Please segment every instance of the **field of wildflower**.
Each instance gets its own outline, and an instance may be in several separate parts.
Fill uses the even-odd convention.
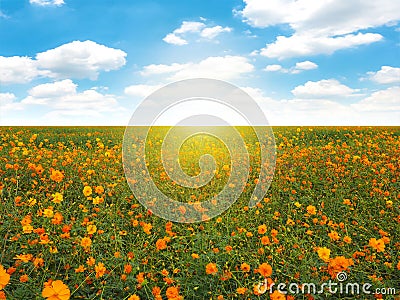
[[[370,283],[373,288],[396,288],[400,293],[400,127],[274,127],[277,153],[276,171],[268,195],[254,208],[248,208],[249,198],[258,178],[259,147],[250,128],[240,128],[250,154],[251,168],[246,188],[239,199],[223,214],[205,222],[186,224],[171,222],[158,217],[144,207],[134,198],[125,178],[122,162],[122,143],[124,127],[2,127],[0,151],[0,299],[41,299],[56,300],[79,299],[287,299],[397,299],[395,295],[361,295],[331,294],[328,290],[315,294],[284,294],[275,289],[270,293],[269,288],[280,283],[313,283],[318,286],[330,280],[337,282],[338,272],[346,272],[348,282]],[[152,178],[159,188],[172,197],[177,194],[182,201],[201,201],[223,188],[230,171],[226,149],[216,142],[192,139],[183,145],[179,158],[185,171],[192,176],[199,172],[198,156],[206,152],[217,158],[217,173],[210,185],[196,190],[178,187],[171,182],[159,162],[163,128],[155,128],[149,137]]]

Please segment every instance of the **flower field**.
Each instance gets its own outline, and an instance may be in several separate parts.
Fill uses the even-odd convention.
[[[12,127],[1,127],[0,132],[1,139],[0,190],[0,299],[43,299],[56,300],[79,299],[369,299],[396,299],[394,295],[358,295],[332,294],[326,289],[320,293],[284,294],[275,289],[270,293],[265,290],[279,283],[313,283],[318,286],[330,280],[337,282],[337,273],[346,272],[348,282],[370,283],[373,288],[395,288],[400,293],[400,127],[274,127],[277,156],[275,175],[265,198],[254,209],[247,206],[259,174],[259,147],[250,128],[239,128],[250,154],[251,170],[245,190],[237,201],[221,215],[205,222],[187,224],[171,222],[158,217],[144,207],[134,198],[125,178],[122,160],[123,127]],[[185,172],[193,177],[200,172],[198,157],[206,152],[214,156],[218,169],[209,185],[197,189],[181,188],[169,179],[160,162],[160,153],[164,128],[156,128],[148,138],[150,169],[153,181],[164,193],[183,201],[201,202],[223,188],[230,174],[229,154],[224,146],[211,139],[195,137],[183,144],[179,159]]]

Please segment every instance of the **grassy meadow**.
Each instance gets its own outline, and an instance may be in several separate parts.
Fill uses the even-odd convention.
[[[122,161],[122,143],[125,127],[2,127],[0,151],[0,299],[43,299],[56,300],[79,299],[371,299],[395,299],[394,295],[361,295],[331,294],[326,288],[322,293],[283,294],[274,289],[273,294],[259,289],[259,283],[265,281],[264,289],[279,283],[313,283],[318,286],[330,280],[337,282],[337,273],[346,272],[347,282],[370,283],[373,288],[395,288],[400,291],[400,127],[273,127],[277,154],[275,176],[265,197],[254,209],[247,206],[260,171],[260,148],[252,129],[244,127],[238,128],[247,146],[251,166],[246,187],[239,199],[221,215],[205,222],[187,224],[171,222],[158,217],[141,205],[134,197],[125,178]],[[179,159],[184,171],[193,177],[200,172],[198,161],[201,155],[209,152],[216,160],[216,174],[207,186],[196,189],[182,188],[169,179],[160,161],[161,146],[166,127],[153,128],[147,142],[150,147],[147,153],[150,175],[162,192],[181,201],[201,202],[222,189],[230,174],[229,152],[224,145],[210,137],[196,136],[182,144]]]

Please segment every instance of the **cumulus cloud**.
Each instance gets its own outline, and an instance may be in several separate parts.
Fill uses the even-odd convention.
[[[271,72],[278,72],[286,73],[297,74],[303,71],[316,69],[319,66],[315,63],[310,61],[301,61],[303,62],[298,62],[292,67],[288,69],[282,67],[281,65],[277,64],[267,65],[264,69],[264,71]]]
[[[127,55],[123,50],[111,48],[88,40],[83,42],[79,41],[74,41],[46,51],[37,54],[35,58],[15,56],[9,57],[0,56],[0,83],[6,84],[23,83],[27,83],[40,76],[59,79],[70,78],[78,78],[76,79],[89,78],[95,81],[101,71],[106,71],[116,70],[125,65]]]
[[[26,83],[30,81],[36,77],[40,75],[40,73],[37,68],[35,61],[28,57],[21,57],[17,56],[9,57],[0,56],[0,83],[4,84],[21,83]]]
[[[376,72],[368,72],[369,78],[373,81],[383,84],[400,83],[400,68],[393,67],[389,66],[382,66],[380,70]]]
[[[318,68],[318,65],[313,62],[309,61],[302,61],[304,62],[300,62],[296,63],[295,68],[295,69],[302,70],[310,70]]]
[[[49,76],[56,78],[89,78],[93,80],[97,79],[100,71],[109,71],[121,68],[126,62],[125,58],[127,54],[123,51],[119,49],[110,48],[96,43],[92,41],[88,40],[83,42],[79,41],[75,41],[63,45],[56,48],[45,51],[36,55],[36,60],[39,68],[51,71],[50,72]]]
[[[217,26],[205,28],[201,31],[200,36],[205,38],[212,39],[224,32],[231,32],[232,30],[232,28],[228,27],[223,27],[219,25]]]
[[[203,22],[206,21],[203,17],[202,22],[194,21],[183,21],[180,27],[179,27],[172,32],[167,34],[162,40],[167,43],[181,46],[188,44],[186,37],[190,34],[195,35],[193,36],[198,36],[205,39],[212,40],[222,33],[227,32],[231,32],[233,28],[227,27],[223,27],[219,25],[215,26],[211,26],[207,27],[207,25]]]
[[[61,6],[66,3],[62,0],[29,0],[30,4],[32,4],[42,6]]]
[[[275,72],[279,71],[283,69],[281,65],[275,64],[271,64],[273,65],[267,65],[264,70],[270,72]]]
[[[375,33],[358,33],[356,34],[349,34],[335,37],[323,36],[315,36],[307,34],[295,34],[288,37],[282,36],[278,36],[275,42],[267,45],[261,49],[260,54],[267,57],[280,59],[280,60],[292,57],[307,56],[322,54],[331,54],[338,50],[350,48],[364,44],[368,44],[379,41],[383,39],[382,35]]]
[[[275,99],[265,96],[261,89],[249,87],[243,87],[241,88],[256,100],[261,108],[265,113],[270,124],[275,126],[302,125],[325,126],[330,125],[334,126],[343,125],[348,125],[389,126],[398,125],[400,121],[400,107],[399,98],[400,88],[390,88],[386,90],[378,91],[358,102],[354,104],[344,104],[333,100],[321,98],[317,99],[303,99],[299,98],[285,99]]]
[[[291,91],[293,95],[299,98],[314,98],[335,97],[346,97],[352,95],[359,90],[353,89],[347,86],[342,84],[338,81],[334,79],[328,79],[326,80],[322,80],[314,82],[312,81],[308,81],[303,85],[297,86]]]
[[[400,2],[389,0],[378,1],[370,0],[361,1],[353,0],[323,1],[295,0],[273,0],[269,1],[257,0],[244,0],[245,5],[243,9],[237,13],[243,17],[244,21],[252,26],[262,28],[282,24],[288,24],[294,32],[290,37],[278,36],[275,42],[266,45],[261,54],[270,57],[284,58],[308,55],[323,54],[330,54],[338,50],[376,42],[382,39],[382,35],[370,33],[360,33],[359,31],[385,25],[391,26],[400,20]]]
[[[240,56],[231,56],[223,56],[209,57],[197,63],[192,62],[183,64],[174,63],[170,65],[160,64],[156,65],[154,64],[143,67],[141,74],[145,76],[158,75],[168,75],[167,79],[172,81],[200,77],[204,77],[225,80],[229,80],[237,78],[244,74],[252,72],[254,70],[254,66],[249,62],[247,58]]]
[[[182,45],[188,44],[188,42],[184,39],[178,36],[174,33],[169,33],[168,35],[163,38],[163,42],[164,41],[167,43],[181,46]]]
[[[34,87],[28,91],[28,96],[21,101],[21,104],[26,105],[42,105],[54,109],[70,111],[76,111],[84,109],[100,112],[103,112],[119,110],[120,108],[116,99],[113,95],[102,94],[92,89],[86,90],[82,92],[77,92],[77,85],[69,79],[43,84]]]
[[[368,97],[352,105],[355,108],[361,111],[389,111],[397,113],[397,121],[400,122],[400,87],[391,87],[384,90],[377,91],[373,93]]]

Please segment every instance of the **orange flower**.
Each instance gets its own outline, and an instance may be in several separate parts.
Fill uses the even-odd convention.
[[[52,172],[50,176],[50,177],[53,181],[60,182],[63,180],[64,176],[60,171],[56,170],[52,170]]]
[[[266,277],[270,277],[272,274],[272,268],[268,263],[264,263],[259,266],[258,271],[262,276]]]
[[[250,270],[250,265],[249,265],[246,263],[242,263],[241,266],[241,270],[245,272],[249,272]]]
[[[124,267],[124,273],[129,274],[131,273],[132,269],[132,265],[128,264],[125,264]]]
[[[311,215],[315,215],[316,213],[316,207],[312,205],[308,205],[310,206],[307,206],[307,212]]]
[[[397,269],[400,270],[400,260],[397,265]]]
[[[81,239],[81,246],[85,248],[87,248],[91,246],[92,242],[92,240],[90,238],[86,237],[85,237]]]
[[[19,279],[21,283],[24,283],[28,281],[29,280],[29,276],[25,274],[19,277],[21,278]]]
[[[85,186],[83,190],[83,192],[84,196],[88,197],[89,196],[92,194],[92,188],[89,186]]]
[[[104,188],[101,186],[96,186],[95,189],[95,193],[100,194],[104,193]]]
[[[267,230],[267,226],[264,224],[259,226],[258,227],[258,233],[261,234],[265,234]]]
[[[236,289],[237,294],[242,295],[244,295],[247,289],[245,287],[241,287]]]
[[[350,244],[352,241],[351,237],[347,236],[346,235],[343,239],[344,242],[348,244]]]
[[[14,259],[21,260],[23,262],[28,262],[32,260],[33,259],[33,255],[31,254],[22,254],[15,256]]]
[[[206,274],[211,275],[215,275],[218,271],[218,269],[215,263],[210,263],[206,265]]]
[[[167,244],[165,240],[163,239],[158,239],[156,242],[156,246],[157,250],[163,250],[167,248]]]
[[[143,223],[142,226],[144,232],[149,235],[151,234],[152,225],[149,223]]]
[[[133,295],[132,295],[127,299],[130,300],[140,300],[140,297],[135,294]]]
[[[317,252],[319,257],[325,262],[329,262],[329,259],[331,250],[325,247],[321,247],[319,248],[318,248]]]
[[[262,246],[263,245],[268,245],[270,244],[270,240],[268,236],[263,236],[261,239]]]
[[[369,241],[369,245],[373,248],[378,252],[383,252],[385,248],[385,244],[383,240],[384,239],[379,239],[371,238]]]
[[[106,269],[103,263],[101,262],[100,262],[95,266],[96,278],[100,278],[101,277],[105,274],[106,270]]]
[[[79,267],[75,269],[75,273],[81,273],[85,271],[86,269],[83,265],[79,265]]]
[[[54,215],[54,216],[51,221],[53,225],[54,224],[61,224],[63,220],[63,217],[61,213],[57,212]]]
[[[179,289],[175,287],[168,287],[166,291],[166,295],[168,299],[178,299],[179,297]]]
[[[198,259],[199,257],[199,255],[195,253],[191,253],[193,254],[191,255],[193,259]]]
[[[273,300],[286,300],[286,299],[285,295],[281,293],[277,290],[276,290],[271,294],[270,295],[270,299]]]
[[[9,283],[10,277],[10,276],[6,271],[2,265],[0,265],[0,290],[1,290]]]
[[[340,240],[340,237],[336,231],[330,231],[332,232],[328,233],[328,237],[329,236],[331,240],[336,241]]]
[[[42,296],[48,300],[66,300],[70,299],[70,291],[67,285],[65,285],[61,280],[58,280],[54,281],[50,282],[52,283],[44,287],[43,291],[42,292]]]

